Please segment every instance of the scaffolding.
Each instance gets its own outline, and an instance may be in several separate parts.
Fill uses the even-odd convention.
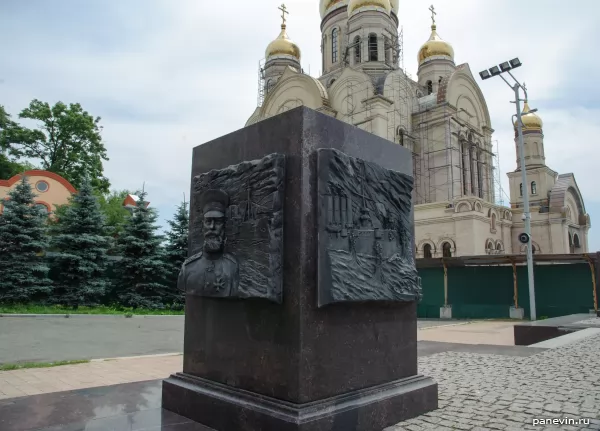
[[[265,63],[265,59],[259,61],[258,70],[258,90],[257,105],[259,108],[263,106],[265,95],[265,72],[264,67]]]

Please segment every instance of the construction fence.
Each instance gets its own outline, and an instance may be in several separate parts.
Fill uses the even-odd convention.
[[[418,307],[418,318],[440,318],[440,307],[452,306],[452,318],[466,319],[509,318],[510,306],[524,309],[526,319],[529,318],[529,292],[526,259],[525,255],[507,255],[505,256],[480,256],[432,259],[417,259],[417,265],[423,288],[423,298]],[[600,253],[595,254],[547,255],[534,255],[534,280],[537,318],[548,318],[580,313],[587,313],[598,308],[598,296],[596,281],[600,275],[598,271]]]

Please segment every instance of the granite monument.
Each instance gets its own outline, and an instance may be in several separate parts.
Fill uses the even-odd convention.
[[[219,431],[376,431],[437,408],[437,384],[417,371],[417,301],[421,292],[414,264],[413,208],[410,199],[412,183],[412,156],[407,149],[306,107],[300,107],[193,148],[190,245],[192,259],[182,269],[186,292],[186,305],[183,371],[163,381],[163,407]],[[206,271],[215,260],[223,262],[219,273],[225,287],[215,296],[215,274]]]

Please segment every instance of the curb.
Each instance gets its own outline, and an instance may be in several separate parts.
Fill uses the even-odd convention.
[[[119,360],[142,359],[147,358],[164,357],[181,356],[184,354],[181,352],[176,352],[172,353],[157,354],[149,355],[130,356],[122,357],[107,358],[97,359],[90,359],[90,363],[96,362],[115,361]]]
[[[423,327],[425,328],[418,328],[419,331],[423,330],[436,329],[442,328],[449,327],[464,325],[470,324],[474,323],[471,321],[467,321],[469,322],[462,322],[451,324],[442,325]]]
[[[67,314],[69,313],[61,314],[22,314],[0,313],[0,318],[5,317],[32,318],[48,317],[53,318],[77,318],[84,317],[125,318],[125,313],[121,314]],[[131,318],[136,318],[177,317],[184,317],[184,315],[138,315],[134,314]]]

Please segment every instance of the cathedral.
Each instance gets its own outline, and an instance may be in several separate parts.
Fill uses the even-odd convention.
[[[408,148],[413,153],[416,257],[420,258],[525,253],[526,249],[517,239],[524,230],[522,191],[526,186],[530,196],[533,253],[542,254],[588,253],[588,233],[591,223],[573,174],[559,174],[548,167],[545,158],[542,119],[525,104],[522,116],[526,165],[521,167],[516,150],[516,170],[508,173],[510,188],[510,207],[499,205],[496,187],[498,180],[492,141],[493,130],[486,101],[467,63],[456,64],[453,46],[439,36],[432,5],[432,23],[430,36],[419,49],[417,79],[412,79],[403,69],[403,45],[399,31],[399,0],[320,0],[322,73],[318,79],[306,74],[301,67],[301,49],[288,37],[285,5],[281,7],[283,21],[279,36],[268,45],[260,69],[258,106],[245,125],[250,125],[302,105],[331,116]],[[528,184],[521,184],[521,171],[527,169]],[[519,148],[515,126],[515,149]]]

